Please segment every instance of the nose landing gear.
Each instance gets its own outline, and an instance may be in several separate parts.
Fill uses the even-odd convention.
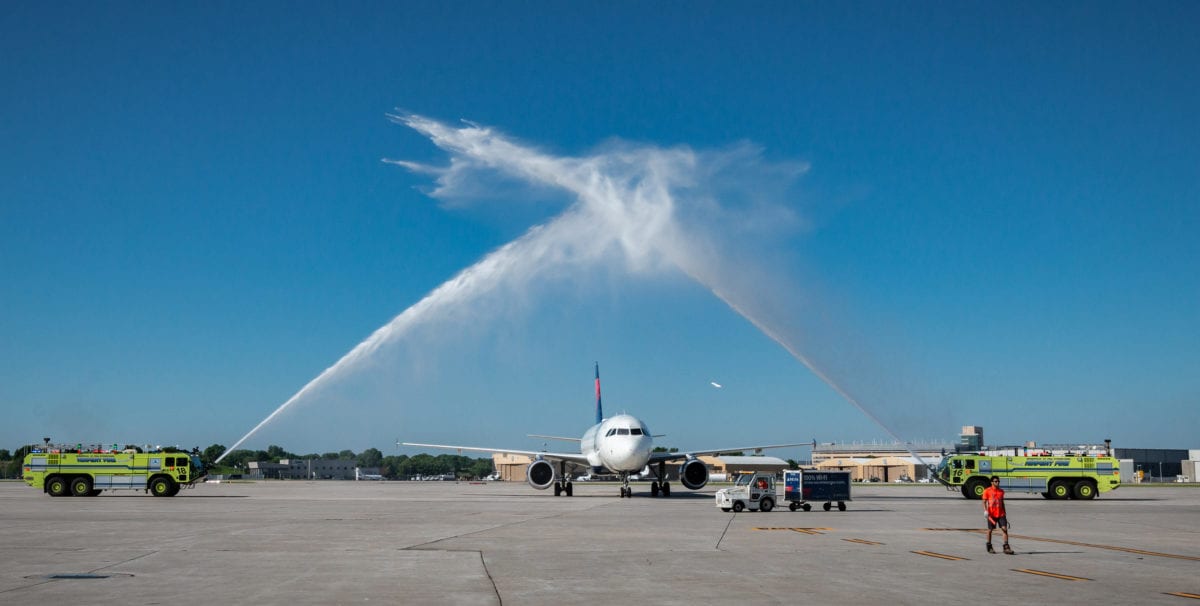
[[[661,482],[657,480],[651,483],[651,497],[658,497],[660,494],[664,497],[670,497],[670,485],[666,478],[666,466],[665,462],[659,462],[656,475],[661,481]]]

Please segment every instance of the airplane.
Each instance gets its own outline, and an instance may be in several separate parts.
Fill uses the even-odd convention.
[[[385,480],[381,474],[370,474],[361,472],[360,468],[356,467],[355,470],[355,480],[364,481],[362,480],[371,481],[380,481]]]
[[[671,487],[667,480],[666,467],[668,462],[681,461],[679,469],[680,484],[691,490],[703,488],[709,480],[708,469],[698,456],[728,452],[802,446],[806,444],[784,444],[697,450],[685,452],[654,452],[653,437],[645,422],[629,414],[620,414],[607,419],[603,417],[598,362],[595,369],[596,423],[579,438],[573,438],[530,434],[530,437],[553,439],[579,443],[579,453],[539,451],[403,442],[404,446],[466,451],[522,455],[534,458],[525,471],[527,483],[535,489],[544,490],[553,485],[556,496],[572,496],[573,488],[567,468],[588,467],[593,475],[618,475],[622,482],[620,498],[633,497],[629,475],[639,473],[649,465],[658,479],[651,483],[651,497],[670,497]]]

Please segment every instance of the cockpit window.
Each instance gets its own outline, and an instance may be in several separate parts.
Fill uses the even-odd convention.
[[[606,434],[605,433],[606,437],[613,436],[616,432],[616,428],[610,428]]]
[[[641,428],[635,427],[636,428],[631,428],[630,433],[633,435],[643,435]]]
[[[618,428],[618,435],[629,435],[630,431],[628,428]]]

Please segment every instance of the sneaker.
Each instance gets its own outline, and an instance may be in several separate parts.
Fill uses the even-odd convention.
[[[1004,544],[1003,549],[1004,553],[1010,555],[1014,555],[1015,553],[1008,544]]]
[[[988,553],[995,554],[996,552],[993,547],[991,543],[986,543],[986,548]]]

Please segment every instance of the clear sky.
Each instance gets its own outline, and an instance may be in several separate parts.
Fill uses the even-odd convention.
[[[606,412],[636,413],[667,445],[690,448],[810,441],[956,440],[962,425],[982,425],[989,443],[1113,441],[1127,447],[1200,448],[1200,43],[1196,3],[642,3],[261,3],[239,3],[17,3],[0,10],[0,447],[12,449],[41,438],[90,443],[232,444],[382,326],[377,345],[330,374],[244,444],[307,452],[374,447],[395,454],[397,439],[536,449],[526,433],[578,436],[592,421],[592,363],[600,361]],[[399,327],[388,323],[432,293]]]

